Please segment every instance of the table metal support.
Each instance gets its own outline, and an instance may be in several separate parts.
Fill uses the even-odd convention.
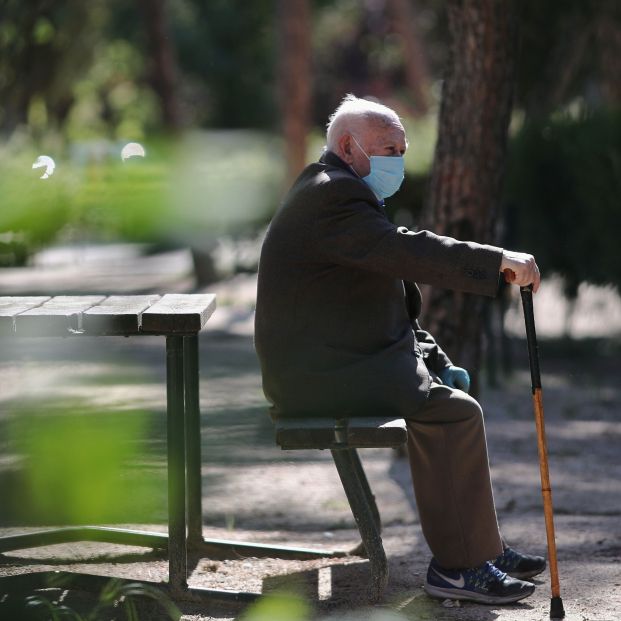
[[[185,469],[185,430],[183,340],[183,336],[166,336],[167,399],[167,434],[168,480],[169,582],[172,591],[187,589],[186,512]]]
[[[184,355],[185,410],[186,472],[187,514],[187,538],[190,546],[202,541],[202,525],[201,440],[200,408],[199,397],[199,352],[197,335],[183,337]]]
[[[139,546],[166,550],[168,546],[168,536],[163,533],[149,532],[120,528],[93,526],[80,526],[76,527],[69,527],[57,528],[16,535],[0,537],[0,553],[20,549],[24,549],[70,542],[90,541]]]

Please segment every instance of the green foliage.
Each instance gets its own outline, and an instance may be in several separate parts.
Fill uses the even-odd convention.
[[[576,119],[567,114],[527,123],[510,144],[505,196],[508,207],[508,226],[514,223],[508,234],[517,246],[534,254],[544,273],[558,272],[565,280],[567,294],[575,296],[580,282],[585,281],[597,284],[612,283],[621,289],[621,263],[618,258],[619,234],[621,223],[619,200],[621,193],[621,113],[600,112]]]
[[[154,92],[145,79],[147,59],[140,46],[133,39],[121,37],[109,27],[119,3],[105,0],[66,0],[62,2],[5,0],[0,28],[0,130],[9,135],[21,126],[27,126],[28,133],[39,142],[52,132],[60,132],[71,140],[99,137],[142,139],[159,121],[159,108]],[[140,32],[140,21],[133,6],[133,32]]]
[[[77,230],[79,238],[107,241],[117,239],[140,242],[153,242],[161,240],[167,227],[170,185],[169,151],[165,148],[160,151],[155,147],[148,147],[148,157],[143,158],[135,157],[122,162],[120,158],[109,158],[101,162],[87,162],[80,171],[80,182],[73,197],[72,204],[74,217],[68,224]]]
[[[166,229],[167,208],[169,204],[169,152],[154,145],[147,158],[132,158],[124,162],[120,158],[120,148],[105,142],[76,144],[71,158],[53,156],[57,167],[48,179],[40,179],[43,168],[32,170],[32,164],[38,157],[32,149],[0,151],[0,184],[3,189],[0,232],[10,231],[23,233],[31,252],[62,235],[68,241],[107,241],[118,238],[135,241],[154,241],[160,239]]]
[[[308,621],[310,618],[310,607],[304,598],[292,593],[282,592],[274,592],[261,597],[258,601],[249,606],[247,610],[241,615],[240,621]]]
[[[27,237],[26,242],[31,248],[35,248],[54,238],[62,226],[70,217],[71,201],[75,191],[74,179],[65,177],[61,171],[58,177],[43,180],[38,178],[42,176],[42,169],[32,170],[32,163],[37,159],[34,153],[25,151],[18,154],[7,151],[0,153],[0,185],[2,189],[2,208],[0,212],[0,231],[25,232]]]
[[[71,87],[72,103],[64,129],[64,135],[70,141],[104,138],[142,140],[157,126],[159,119],[159,105],[153,90],[141,80],[145,70],[145,58],[135,46],[123,39],[113,39],[100,42],[96,47],[93,61],[88,70],[83,75],[77,76]]]
[[[144,457],[138,443],[144,438],[150,418],[144,411],[126,411],[117,413],[101,412],[76,404],[60,404],[50,409],[49,398],[42,409],[33,405],[15,410],[8,429],[9,445],[19,457],[20,466],[13,474],[13,481],[3,485],[3,520],[35,523],[90,524],[149,519],[161,514],[166,502],[161,486],[161,473],[153,473],[137,465]]]
[[[520,38],[520,52],[517,65],[515,97],[516,105],[526,110],[528,116],[544,116],[580,97],[591,110],[618,103],[619,41],[618,34],[621,24],[621,3],[613,1],[577,0],[565,0],[561,2],[542,2],[538,0],[523,0],[517,4]]]
[[[276,32],[276,0],[212,0],[208,3],[201,0],[178,0],[170,5],[171,24],[176,43],[179,65],[186,81],[188,94],[200,95],[204,104],[190,108],[197,125],[225,128],[273,128],[277,122],[277,112],[275,86],[275,67],[278,38]]]
[[[55,171],[48,179],[40,179],[43,169],[31,170],[37,156],[32,147],[0,149],[0,185],[3,189],[3,208],[0,212],[0,233],[10,231],[23,233],[31,251],[60,237],[67,242],[104,242],[118,240],[158,244],[203,245],[219,235],[247,232],[266,222],[277,205],[282,186],[283,167],[280,142],[271,135],[237,130],[226,132],[192,132],[178,140],[155,140],[145,143],[146,156],[121,160],[121,144],[104,141],[79,142],[72,145],[67,157],[55,157]]]
[[[0,611],[3,619],[17,619],[24,621],[103,621],[111,618],[111,613],[115,619],[122,608],[126,621],[147,621],[148,617],[140,614],[139,599],[150,600],[156,603],[171,620],[176,621],[181,618],[181,612],[170,598],[158,589],[150,585],[137,582],[124,582],[112,578],[102,589],[94,606],[88,612],[79,612],[62,602],[66,591],[59,597],[53,600],[42,594],[22,596],[13,592],[4,599],[0,599]],[[49,588],[70,587],[70,581],[61,576],[50,581]]]
[[[240,621],[308,621],[315,617],[307,600],[294,592],[276,591],[263,596],[247,608],[240,617]],[[321,618],[320,621],[406,621],[406,617],[401,614],[386,608],[358,608],[348,612],[337,612]],[[432,614],[436,614],[437,604],[431,603],[430,606],[433,610]],[[424,597],[425,601],[430,602],[429,598]]]
[[[89,67],[97,39],[101,30],[104,0],[93,0],[87,3],[77,0],[65,0],[61,2],[50,2],[46,0],[32,0],[25,2],[18,0],[4,0],[2,8],[2,18],[0,22],[0,130],[11,131],[27,121],[28,110],[34,97],[44,103],[47,113],[52,127],[59,121],[63,120],[72,101],[71,91],[74,80]]]

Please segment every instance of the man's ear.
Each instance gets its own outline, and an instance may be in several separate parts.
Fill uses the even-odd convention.
[[[352,152],[353,140],[352,142],[351,134],[345,133],[339,138],[338,143],[339,153],[337,153],[342,160],[351,165],[354,160]]]

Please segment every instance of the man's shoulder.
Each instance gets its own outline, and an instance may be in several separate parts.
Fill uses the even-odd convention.
[[[292,195],[305,194],[309,192],[317,192],[325,199],[339,199],[343,198],[373,202],[377,202],[371,190],[364,181],[350,170],[324,162],[320,161],[307,166],[294,185]]]

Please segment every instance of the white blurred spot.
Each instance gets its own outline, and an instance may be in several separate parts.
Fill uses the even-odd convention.
[[[140,144],[135,142],[130,142],[124,146],[121,152],[121,156],[123,161],[132,157],[136,157],[137,156],[141,157],[145,157],[145,151],[144,147]]]
[[[37,159],[32,165],[32,169],[46,167],[45,172],[41,175],[40,179],[46,179],[50,177],[54,173],[55,165],[54,161],[51,157],[44,155],[40,155]]]

